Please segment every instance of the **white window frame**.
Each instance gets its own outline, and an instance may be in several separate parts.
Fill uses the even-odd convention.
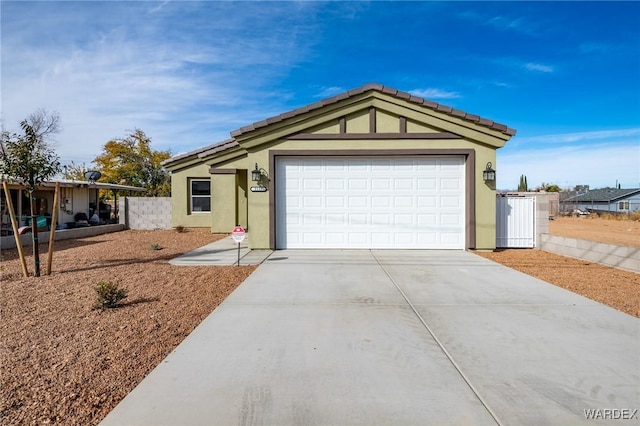
[[[189,180],[189,203],[190,213],[195,214],[209,214],[211,211],[211,189],[210,185],[211,185],[210,179],[206,178],[194,178]],[[209,195],[193,195],[193,186],[194,182],[206,182],[209,186]],[[193,202],[194,198],[209,198],[209,210],[194,210]]]

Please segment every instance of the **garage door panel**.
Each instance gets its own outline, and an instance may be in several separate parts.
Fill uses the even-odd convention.
[[[346,183],[344,179],[345,178],[327,178],[326,181],[326,190],[329,191],[344,191],[346,188]]]
[[[349,196],[348,199],[348,207],[351,208],[363,208],[368,207],[369,198],[363,195],[361,196]]]
[[[358,247],[362,247],[367,245],[369,241],[368,239],[369,235],[368,233],[364,232],[351,232],[347,234],[349,243]]]
[[[326,235],[326,243],[329,245],[339,246],[343,246],[346,242],[345,239],[345,235],[347,235],[343,232],[327,232]]]
[[[417,216],[417,222],[419,227],[426,226],[432,226],[437,224],[437,215],[433,213],[428,214],[422,213],[418,213]]]
[[[302,222],[304,226],[308,226],[319,225],[323,224],[323,215],[321,214],[305,214],[301,217],[303,217],[303,221]]]
[[[304,172],[308,172],[321,171],[323,166],[323,160],[321,159],[303,159],[305,160],[300,160],[298,163],[298,167],[302,169]]]
[[[378,208],[385,208],[385,209],[391,206],[391,202],[390,197],[385,195],[380,195],[382,196],[372,196],[371,199],[371,206],[373,209]]]
[[[391,187],[391,179],[387,178],[372,178],[371,181],[371,186],[372,190],[376,191],[379,190],[389,190]]]
[[[372,160],[371,161],[371,170],[375,172],[376,171],[387,171],[391,170],[391,161],[387,159],[374,159]]]
[[[435,178],[418,178],[417,181],[417,189],[420,190],[435,190],[437,187],[437,179]]]
[[[408,177],[406,178],[395,178],[394,181],[394,189],[397,190],[413,190],[414,188],[414,178]]]
[[[433,196],[418,196],[417,199],[417,207],[423,209],[432,208],[436,207],[437,203],[437,198],[434,194]]]
[[[352,159],[348,160],[348,170],[354,172],[366,172],[368,169],[368,161],[363,159]]]
[[[414,196],[394,196],[393,199],[393,207],[396,209],[408,208],[412,208],[413,206]]]
[[[368,224],[369,223],[368,218],[368,214],[366,213],[349,213],[348,216],[348,223],[350,227],[364,226]]]
[[[453,177],[451,178],[441,178],[440,181],[440,189],[444,191],[451,191],[449,190],[459,191],[462,187],[462,183],[459,178]]]
[[[391,215],[387,213],[372,213],[371,216],[371,221],[372,225],[389,225],[391,222]]]
[[[276,159],[276,243],[278,248],[442,248],[464,249],[464,157],[449,157],[362,157],[358,158],[342,157],[308,158],[284,157]]]
[[[453,208],[457,210],[460,208],[462,201],[460,197],[454,196],[440,196],[439,199],[440,203],[439,203],[441,208]]]
[[[368,180],[365,178],[350,178],[348,181],[348,189],[351,191],[357,191],[362,190],[366,191],[368,188]]]
[[[323,180],[320,178],[307,178],[303,180],[303,187],[305,191],[322,191],[323,189]]]
[[[460,224],[461,222],[461,218],[459,214],[441,214],[440,217],[440,224],[443,225],[455,226]]]
[[[331,227],[345,226],[347,222],[346,214],[339,214],[327,213],[326,216],[326,223]]]
[[[325,167],[327,171],[342,171],[346,170],[347,166],[347,160],[335,159],[331,162],[326,164]]]

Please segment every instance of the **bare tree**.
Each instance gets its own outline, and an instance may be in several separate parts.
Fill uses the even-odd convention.
[[[42,148],[50,147],[54,144],[53,135],[61,133],[61,121],[60,114],[55,111],[49,111],[45,108],[39,108],[27,117],[26,121],[34,132],[37,137],[39,144],[43,144]]]

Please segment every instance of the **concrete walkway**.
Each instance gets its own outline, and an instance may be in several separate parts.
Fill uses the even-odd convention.
[[[240,265],[257,265],[263,262],[272,252],[272,250],[251,250],[248,248],[249,234],[247,234],[244,240],[240,245],[240,250],[238,250],[238,244],[230,237],[226,237],[173,259],[168,263],[178,266],[211,266],[238,265],[238,257],[240,257]]]
[[[246,425],[261,424],[294,425],[411,425],[552,425],[639,424],[640,392],[640,320],[544,282],[464,251],[356,251],[284,250],[275,252],[132,392],[103,420],[102,425]],[[625,421],[603,419],[613,415],[631,417]]]

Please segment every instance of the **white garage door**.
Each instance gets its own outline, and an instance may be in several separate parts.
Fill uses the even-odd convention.
[[[279,157],[276,162],[276,244],[278,248],[402,248],[465,249],[464,156],[417,156],[413,157]]]

